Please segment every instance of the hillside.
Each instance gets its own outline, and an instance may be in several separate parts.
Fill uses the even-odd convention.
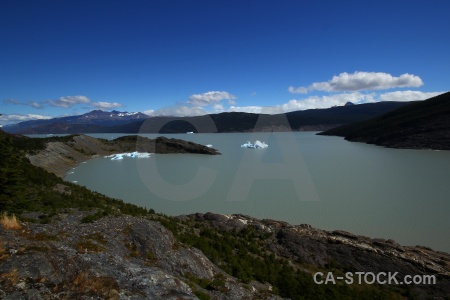
[[[366,299],[443,298],[450,294],[450,255],[419,246],[409,247],[400,245],[391,240],[369,238],[338,230],[331,232],[313,228],[307,224],[295,225],[273,220],[260,220],[247,216],[206,213],[175,217],[170,217],[111,198],[66,181],[30,163],[25,155],[37,155],[46,149],[49,143],[72,143],[74,136],[44,140],[11,135],[0,131],[0,211],[17,214],[20,224],[3,215],[0,220],[0,295],[10,299],[256,299]],[[435,275],[438,283],[427,285],[412,285],[324,284],[313,283],[314,272],[341,274],[358,271],[373,272],[398,272],[398,279],[407,274],[418,275]]]
[[[401,102],[380,102],[355,105],[349,105],[324,109],[313,109],[273,115],[232,112],[191,117],[172,117],[168,116],[150,117],[137,113],[130,115],[126,113],[94,111],[80,116],[75,116],[45,120],[29,121],[3,127],[6,132],[25,134],[63,134],[86,133],[175,133],[196,132],[209,133],[220,132],[279,131],[319,131],[335,127],[344,124],[366,120],[381,115],[406,104]]]
[[[420,101],[411,103],[381,116],[365,121],[334,128],[320,133],[322,135],[332,135],[345,137],[346,140],[366,143],[393,148],[423,149],[450,150],[450,92],[448,92],[424,101]]]

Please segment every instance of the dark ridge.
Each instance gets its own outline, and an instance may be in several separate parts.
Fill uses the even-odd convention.
[[[366,143],[393,148],[422,149],[450,150],[450,91],[427,100],[414,102],[370,120],[342,126],[328,130],[318,134],[325,135],[332,135],[345,137],[346,140]]]

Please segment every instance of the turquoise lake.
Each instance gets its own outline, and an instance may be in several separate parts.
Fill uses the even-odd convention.
[[[215,156],[188,154],[153,154],[148,158],[126,158],[119,160],[101,157],[90,160],[69,171],[65,178],[112,197],[170,215],[178,215],[199,212],[213,212],[227,214],[239,213],[259,218],[283,220],[293,224],[306,223],[318,228],[328,230],[345,230],[356,234],[395,240],[403,245],[422,245],[450,253],[450,179],[450,151],[388,149],[377,146],[348,142],[338,137],[317,136],[314,132],[287,132],[280,133],[173,134],[165,136],[183,139],[206,145],[211,144],[223,154]],[[265,149],[253,149],[241,148],[241,143],[257,141],[266,142],[270,146]],[[118,134],[92,134],[91,136],[111,139],[122,135]],[[142,136],[154,138],[157,134],[146,134]]]

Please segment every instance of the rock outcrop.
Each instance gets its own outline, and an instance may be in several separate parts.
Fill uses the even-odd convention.
[[[411,286],[411,288],[419,298],[439,298],[450,294],[450,254],[433,250],[427,247],[419,246],[402,246],[392,240],[378,239],[355,235],[346,231],[336,230],[331,232],[314,228],[307,224],[297,225],[291,225],[283,221],[267,220],[261,220],[243,215],[228,215],[208,213],[204,214],[199,213],[191,215],[178,217],[185,220],[189,219],[205,224],[222,231],[232,231],[250,227],[269,236],[265,242],[266,248],[277,255],[293,262],[310,264],[320,268],[331,269],[337,267],[352,272],[393,273],[398,272],[397,278],[401,279],[406,275],[436,275],[437,284]]]
[[[89,212],[74,212],[58,215],[48,224],[26,223],[21,230],[0,229],[0,298],[5,299],[197,299],[196,295],[205,294],[214,299],[252,299],[263,293],[272,299],[280,299],[267,292],[268,286],[256,283],[246,287],[214,265],[203,253],[194,248],[186,248],[179,244],[170,231],[158,223],[147,219],[128,216],[104,217],[94,223],[82,223],[81,221]],[[199,280],[217,283],[204,289],[195,283]],[[39,218],[39,214],[26,214],[27,219]]]

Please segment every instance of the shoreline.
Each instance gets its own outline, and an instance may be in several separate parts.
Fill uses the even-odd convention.
[[[74,142],[52,142],[48,143],[46,148],[35,155],[27,155],[28,158],[33,165],[40,167],[64,180],[68,172],[72,169],[89,160],[104,156],[113,156],[119,154],[135,152],[127,146],[117,143],[106,143],[99,139],[84,135],[74,136]],[[431,248],[424,246],[418,246],[420,247]],[[438,252],[442,250],[432,250]],[[409,247],[418,247],[416,246],[406,246]]]

